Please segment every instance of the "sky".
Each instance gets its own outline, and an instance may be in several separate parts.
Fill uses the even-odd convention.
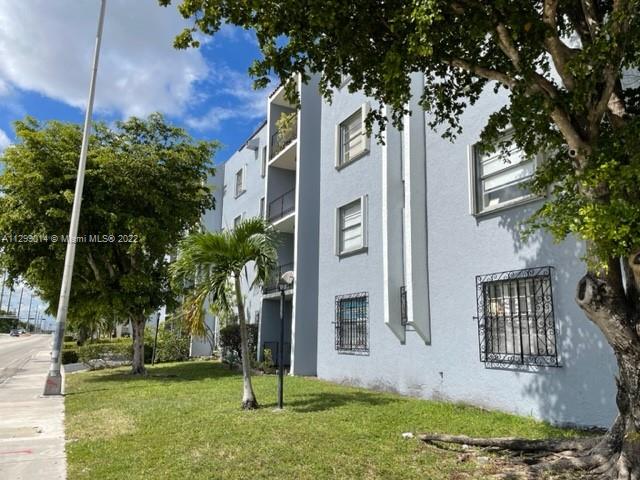
[[[225,24],[214,38],[205,38],[200,49],[177,50],[172,47],[174,37],[188,24],[177,12],[175,4],[167,8],[159,7],[157,0],[108,0],[107,4],[94,107],[94,119],[110,123],[133,116],[145,116],[153,112],[162,112],[173,125],[183,126],[194,138],[220,141],[223,147],[216,156],[215,163],[226,161],[262,121],[266,114],[266,98],[270,90],[254,91],[247,70],[252,61],[260,55],[254,33]],[[86,106],[100,4],[100,0],[0,0],[0,151],[15,141],[12,123],[28,115],[42,121],[51,119],[82,123]]]

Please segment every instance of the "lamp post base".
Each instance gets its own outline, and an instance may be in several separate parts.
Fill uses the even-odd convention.
[[[63,379],[61,374],[53,375],[55,374],[48,373],[45,384],[43,395],[47,396],[58,395],[62,395],[62,389]]]

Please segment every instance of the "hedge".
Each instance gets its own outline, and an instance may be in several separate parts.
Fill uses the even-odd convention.
[[[233,324],[225,327],[220,330],[220,344],[223,350],[229,351],[241,358],[240,329],[238,324]],[[247,326],[248,340],[248,345],[251,356],[251,359],[255,357],[257,350],[256,351],[258,340],[258,330],[257,325],[252,324]]]

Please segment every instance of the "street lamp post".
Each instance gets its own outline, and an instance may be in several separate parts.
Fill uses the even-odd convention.
[[[3,271],[2,276],[2,286],[0,292],[0,310],[2,310],[2,304],[4,296],[5,283],[5,274]],[[7,274],[6,276],[8,276],[8,272]]]
[[[22,304],[24,289],[24,287],[22,287],[21,290],[18,307],[17,314],[18,323],[20,323],[20,317]]]
[[[153,349],[152,354],[152,359],[151,361],[152,367],[155,363],[156,353],[159,324],[160,316],[160,312],[157,313],[156,323],[156,327],[155,332]],[[165,320],[165,324],[166,326],[166,322]]]
[[[292,271],[286,271],[280,278],[279,284],[278,284],[280,292],[280,339],[278,351],[278,409],[283,409],[284,358],[285,325],[285,292],[292,284],[294,280],[294,275]]]
[[[44,395],[60,395],[62,391],[61,360],[61,353],[66,323],[72,280],[75,255],[75,240],[77,236],[80,214],[90,132],[96,80],[106,4],[106,0],[101,0],[101,5],[94,54],[91,78],[90,82],[88,103],[84,123],[83,134],[71,216],[69,234],[67,242],[65,258],[56,322],[55,334],[51,358],[51,362],[44,389]]]

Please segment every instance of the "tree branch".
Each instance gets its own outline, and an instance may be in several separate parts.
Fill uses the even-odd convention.
[[[87,260],[90,267],[93,272],[94,275],[97,282],[101,282],[101,276],[99,270],[93,257],[90,251],[87,254]]]
[[[486,79],[496,81],[513,89],[516,83],[515,80],[510,77],[506,74],[502,72],[470,63],[471,62],[457,58],[448,61],[448,64],[454,67],[459,68],[468,72]]]
[[[513,43],[510,35],[504,24],[498,23],[496,26],[496,31],[498,35],[498,44],[501,49],[506,56],[510,59],[516,70],[520,71],[521,69],[520,57],[518,52]]]
[[[636,355],[640,355],[640,339],[632,321],[632,312],[628,311],[626,302],[620,302],[614,291],[607,282],[599,279],[591,274],[587,274],[580,281],[577,288],[576,301],[588,318],[598,326],[605,336],[609,344],[617,350]]]
[[[595,6],[592,0],[581,0],[582,9],[585,21],[589,30],[592,41],[596,36],[598,32],[600,24]]]
[[[542,20],[548,28],[548,30],[545,35],[544,43],[564,84],[569,91],[573,90],[575,86],[575,80],[572,74],[568,70],[566,65],[568,60],[573,54],[571,49],[560,40],[557,31],[557,23],[556,19],[557,15],[558,0],[544,0]]]

